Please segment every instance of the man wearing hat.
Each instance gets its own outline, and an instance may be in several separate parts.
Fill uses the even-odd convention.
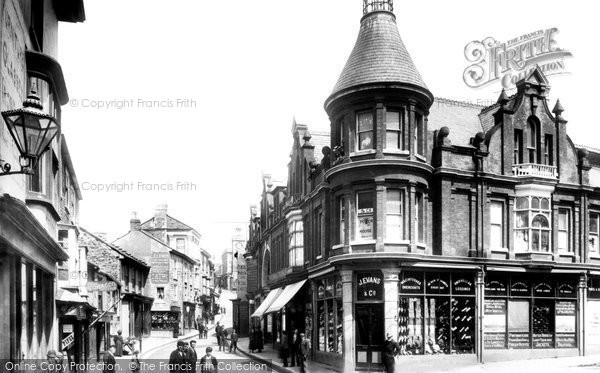
[[[179,373],[186,372],[186,357],[184,351],[185,342],[180,340],[177,343],[177,348],[170,354],[169,363],[169,367],[170,373]]]
[[[196,344],[196,340],[191,340],[190,343],[189,347],[186,352],[186,358],[188,365],[188,372],[193,373],[197,372],[196,371],[197,355],[195,348]]]
[[[301,373],[305,373],[306,371],[306,361],[310,352],[310,344],[309,340],[305,337],[305,333],[300,333],[300,341],[298,358],[298,362],[300,367],[300,371]]]
[[[114,355],[116,350],[115,345],[111,345],[108,351],[105,352],[103,358],[103,373],[115,373],[115,368],[116,362],[115,357]]]
[[[390,373],[394,372],[395,368],[395,358],[400,352],[400,348],[397,342],[393,340],[391,333],[387,333],[386,338],[386,342],[385,340],[384,344],[383,353],[384,351],[383,361],[386,372]]]

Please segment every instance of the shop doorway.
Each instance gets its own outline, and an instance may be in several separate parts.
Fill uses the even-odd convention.
[[[355,309],[356,335],[356,357],[357,367],[366,368],[377,368],[382,362],[382,352],[384,340],[384,308],[382,303],[376,303],[374,304],[356,304]]]

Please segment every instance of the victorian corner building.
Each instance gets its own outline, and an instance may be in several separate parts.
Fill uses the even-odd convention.
[[[265,176],[260,208],[252,209],[247,250],[247,292],[251,326],[260,326],[267,342],[278,346],[284,333],[290,338],[294,328],[306,333],[313,345],[312,359],[344,371],[378,368],[382,361],[382,345],[388,332],[401,344],[403,369],[424,361],[488,361],[537,357],[571,356],[600,353],[600,152],[574,145],[567,134],[568,125],[560,102],[548,103],[549,84],[543,73],[535,67],[518,85],[512,97],[503,92],[495,104],[487,107],[433,97],[400,38],[390,1],[366,1],[357,42],[333,90],[324,105],[331,122],[330,133],[310,132],[307,126],[294,121],[292,128],[293,142],[287,183],[278,183]]]

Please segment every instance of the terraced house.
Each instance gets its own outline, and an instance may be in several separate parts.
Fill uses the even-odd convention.
[[[312,339],[313,358],[344,371],[380,368],[385,333],[391,333],[400,345],[407,372],[413,363],[441,364],[548,356],[571,356],[600,352],[600,151],[573,144],[567,133],[569,125],[561,102],[548,102],[550,84],[540,69],[534,68],[517,84],[515,94],[502,93],[494,104],[486,107],[435,97],[419,73],[399,35],[391,0],[365,0],[359,35],[348,60],[324,107],[331,121],[328,145],[319,147],[321,139],[310,134],[306,126],[293,125],[294,142],[287,183],[281,185],[265,180],[259,216],[252,215],[248,253],[248,289],[253,302],[251,318],[275,344],[297,327]]]

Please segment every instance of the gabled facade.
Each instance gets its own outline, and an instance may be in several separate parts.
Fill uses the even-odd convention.
[[[510,98],[504,91],[493,105],[483,106],[434,97],[424,82],[399,35],[391,1],[365,1],[359,36],[347,63],[324,106],[331,123],[330,142],[321,161],[305,162],[301,153],[310,150],[311,136],[298,124],[285,192],[265,181],[260,213],[251,215],[248,258],[256,264],[255,316],[261,316],[268,333],[289,332],[289,314],[302,310],[305,330],[312,342],[314,359],[346,371],[381,369],[383,343],[388,332],[399,342],[402,355],[423,355],[401,358],[403,370],[411,371],[424,361],[435,364],[445,360],[428,355],[448,354],[456,363],[537,357],[582,355],[600,351],[599,247],[600,191],[599,152],[589,147],[576,147],[567,135],[568,125],[561,102],[548,103],[549,82],[539,68],[531,68]],[[277,312],[278,300],[270,299],[267,291],[282,290],[275,295],[279,299],[288,287],[308,278],[305,296]],[[301,260],[291,261],[297,227],[291,221],[301,221],[303,239]],[[279,233],[287,235],[282,248],[277,247]],[[261,302],[272,302],[261,309]]]

